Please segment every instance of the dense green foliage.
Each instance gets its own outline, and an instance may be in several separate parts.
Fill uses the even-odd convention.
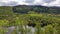
[[[19,6],[15,6],[13,7],[13,11],[14,11],[18,13],[27,13],[31,11],[38,13],[45,13],[56,14],[60,14],[60,7],[52,7],[40,6],[41,5],[35,6],[31,6],[27,5],[29,6],[23,5],[17,5]]]
[[[8,27],[15,26],[19,27],[18,28],[18,31],[17,28],[14,29],[11,34],[18,34],[18,32],[21,32],[21,34],[25,34],[29,33],[31,29],[26,27],[29,23],[31,25],[34,26],[35,30],[34,34],[60,34],[60,15],[58,10],[53,8],[49,8],[49,9],[45,7],[37,6],[39,7],[32,6],[34,7],[29,6],[25,7],[27,6],[18,6],[13,8],[13,7],[6,6],[8,7],[5,6],[1,7],[0,8],[0,34],[6,34],[7,31],[8,33]],[[31,32],[30,34],[32,34]],[[40,9],[40,7],[41,7],[41,8]],[[57,13],[58,13],[58,14],[57,15]]]

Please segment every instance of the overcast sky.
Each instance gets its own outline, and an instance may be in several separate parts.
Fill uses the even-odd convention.
[[[8,6],[21,5],[37,5],[50,6],[60,6],[60,0],[0,0],[0,6]]]

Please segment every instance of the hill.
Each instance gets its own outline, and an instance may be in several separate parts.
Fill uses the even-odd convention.
[[[17,33],[21,34],[19,33],[24,34],[28,34],[26,33],[30,34],[31,32],[31,28],[27,28],[30,27],[30,26],[34,27],[35,31],[34,30],[34,34],[60,34],[60,7],[50,7],[38,5],[32,5],[34,6],[30,5],[19,5],[17,6],[0,6],[0,33],[3,34],[7,34],[5,33],[10,32],[10,27],[14,28],[14,31],[12,28],[13,32],[10,34],[17,34]],[[26,27],[27,25],[28,27]],[[16,27],[16,28],[15,29],[15,27]]]
[[[28,13],[29,11],[33,11],[39,13],[47,13],[56,14],[60,14],[60,7],[54,7],[56,6],[50,7],[38,5],[18,5],[13,7],[13,11],[18,13],[22,12],[20,13]],[[15,10],[14,11],[14,9],[15,9]]]

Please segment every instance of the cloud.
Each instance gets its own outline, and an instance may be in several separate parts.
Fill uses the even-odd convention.
[[[28,3],[32,3],[36,0],[26,0],[23,2]]]
[[[60,0],[0,0],[0,6],[8,6],[21,5],[37,5],[50,6],[60,6]]]
[[[49,6],[60,6],[60,0],[35,0],[34,4],[37,5]]]
[[[9,6],[13,6],[18,4],[18,2],[13,1],[15,2],[12,1],[8,2],[2,5]]]
[[[0,6],[13,6],[18,4],[18,2],[14,1],[10,1],[8,2],[0,2]]]
[[[42,0],[42,2],[49,3],[54,2],[52,1],[57,1],[55,0]]]
[[[48,7],[49,6],[60,6],[60,0],[56,0],[56,1],[49,3]]]

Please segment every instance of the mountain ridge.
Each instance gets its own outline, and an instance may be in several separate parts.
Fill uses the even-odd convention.
[[[42,12],[47,13],[51,13],[60,14],[60,7],[55,7],[57,6],[50,7],[39,5],[16,5],[18,6],[13,6],[13,11],[16,12],[20,13],[21,12],[25,12],[23,13],[30,11],[34,11],[39,13]],[[21,10],[17,8],[19,8],[23,9]],[[19,10],[16,10],[17,9]]]

